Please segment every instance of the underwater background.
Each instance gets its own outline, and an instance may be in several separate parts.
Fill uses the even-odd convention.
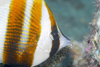
[[[61,30],[64,35],[68,37],[71,41],[72,45],[73,43],[72,47],[72,51],[69,53],[67,53],[65,57],[55,65],[52,66],[57,67],[87,67],[86,64],[85,65],[87,59],[82,57],[84,56],[84,51],[86,47],[88,38],[90,37],[92,33],[91,34],[91,29],[89,24],[93,19],[94,15],[93,15],[97,10],[97,8],[95,0],[45,0],[47,4],[51,10],[57,22],[57,23]],[[0,67],[3,67],[3,64],[0,64]],[[89,66],[92,67],[94,66]],[[47,66],[49,67],[49,65]]]
[[[86,63],[86,59],[83,59],[84,51],[87,45],[87,41],[88,39],[91,35],[91,29],[89,24],[93,19],[94,15],[93,15],[97,10],[97,8],[95,0],[45,0],[49,7],[53,13],[58,25],[59,25],[60,28],[64,35],[65,35],[70,39],[71,39],[73,46],[72,52],[66,55],[65,58],[56,65],[53,67],[87,67],[85,63]]]
[[[90,34],[90,30],[89,23],[92,21],[93,17],[93,12],[94,14],[97,8],[96,9],[96,5],[95,0],[45,0],[49,7],[53,13],[58,24],[61,30],[68,38],[77,40],[78,41],[82,41],[84,38],[83,37],[89,34]]]

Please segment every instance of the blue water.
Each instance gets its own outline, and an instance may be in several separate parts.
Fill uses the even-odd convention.
[[[93,12],[94,14],[97,8],[96,9],[96,5],[95,0],[45,0],[48,5],[52,11],[59,26],[61,30],[65,35],[71,39],[74,39],[78,41],[82,41],[84,38],[82,37],[86,36],[91,33],[90,26],[89,28],[89,23],[92,21],[93,17]]]

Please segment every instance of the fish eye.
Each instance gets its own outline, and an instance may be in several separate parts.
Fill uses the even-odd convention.
[[[53,41],[54,40],[59,38],[59,35],[57,31],[54,31],[50,33],[50,37]]]

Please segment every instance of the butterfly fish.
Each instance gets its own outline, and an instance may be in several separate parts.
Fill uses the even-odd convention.
[[[51,57],[57,52],[63,48],[70,45],[70,40],[62,34],[57,24],[51,11],[44,0],[0,0],[0,63],[3,63],[5,67],[15,67],[13,66],[19,67],[17,66],[24,67],[32,67],[40,64],[46,60],[47,59]]]

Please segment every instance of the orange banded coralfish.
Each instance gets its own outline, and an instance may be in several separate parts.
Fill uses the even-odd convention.
[[[53,15],[51,11],[47,5],[44,0],[0,0],[0,63],[2,63],[9,66],[18,66],[29,67],[38,65],[47,59],[51,57],[58,51],[62,48],[67,46],[70,45],[70,40],[62,34],[58,26],[57,25]]]

